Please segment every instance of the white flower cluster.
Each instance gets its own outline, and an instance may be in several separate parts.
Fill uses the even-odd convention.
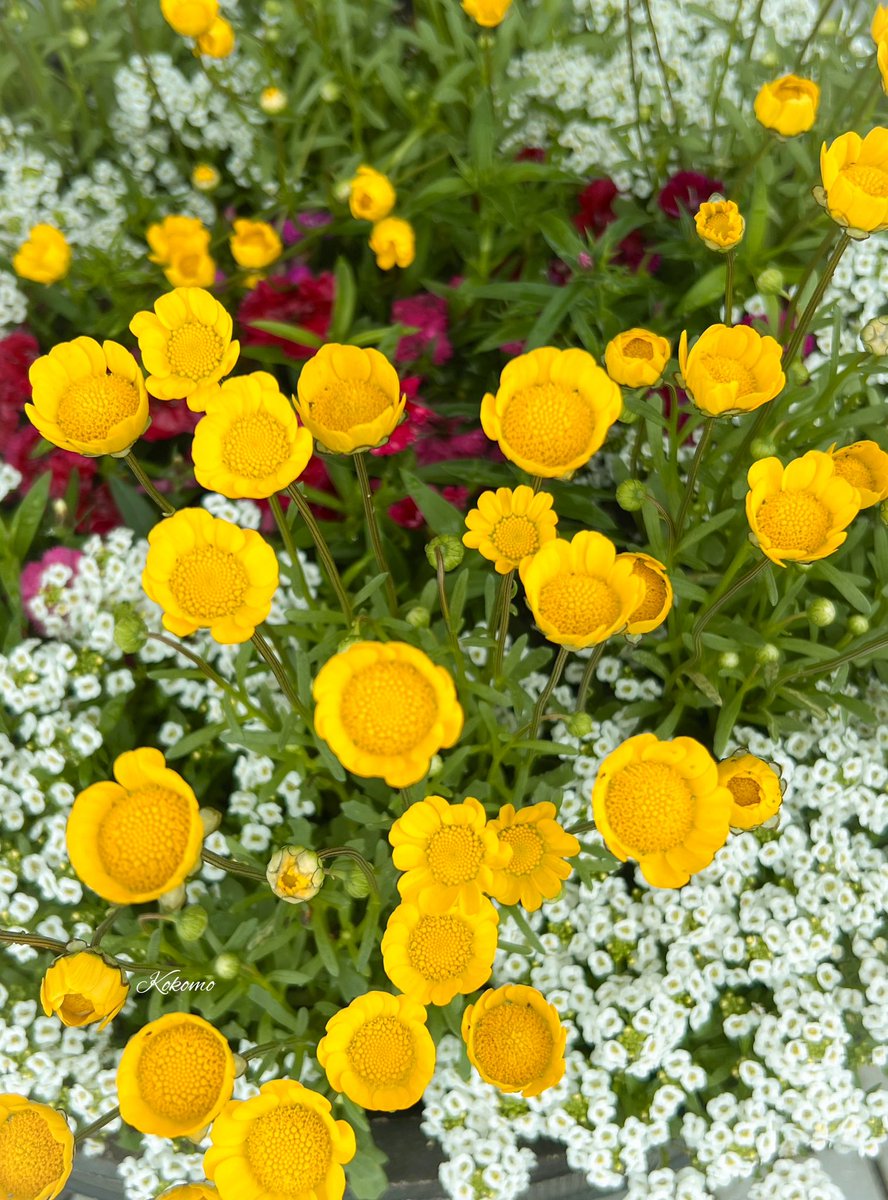
[[[828,315],[823,320],[815,321],[813,331],[816,338],[816,350],[806,358],[805,364],[811,371],[830,361],[838,333],[838,348],[841,353],[859,353],[862,349],[859,335],[864,326],[875,317],[886,317],[885,295],[888,288],[888,248],[878,236],[864,240],[851,242],[839,263],[825,294],[821,312]],[[871,382],[882,383],[888,381],[888,373],[870,375]],[[836,312],[841,314],[841,322],[834,321]]]

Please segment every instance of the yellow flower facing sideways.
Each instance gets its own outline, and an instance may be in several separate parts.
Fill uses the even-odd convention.
[[[852,236],[862,237],[888,228],[888,127],[875,127],[862,139],[855,131],[844,134],[828,145],[823,143],[820,160],[824,205],[832,218]]]
[[[320,444],[331,452],[348,453],[379,446],[387,440],[401,420],[406,402],[396,371],[389,361],[379,351],[328,342],[303,367],[298,381],[296,405],[301,420]]]
[[[264,268],[278,259],[283,251],[283,244],[276,230],[268,222],[243,219],[234,220],[233,232],[229,240],[232,255],[240,267],[253,270]]]
[[[39,223],[31,228],[27,239],[19,248],[13,258],[12,263],[15,273],[21,278],[46,285],[54,284],[64,278],[68,272],[71,260],[71,249],[64,235],[56,228],[44,223]]]
[[[754,108],[755,115],[760,124],[784,137],[793,137],[808,131],[816,120],[820,97],[820,88],[816,83],[808,79],[789,74],[762,86],[755,99]]]
[[[478,498],[477,506],[466,515],[467,530],[462,539],[467,547],[479,550],[483,557],[493,562],[497,573],[505,574],[518,568],[522,562],[555,538],[558,518],[552,507],[554,497],[544,491],[536,493],[526,484],[513,489],[503,487],[482,493]]]
[[[646,633],[660,626],[666,619],[673,603],[673,590],[664,564],[651,556],[638,552],[618,556],[618,560],[626,558],[633,563],[633,575],[641,580],[644,586],[644,595],[639,605],[629,616],[626,627],[627,635],[638,635]]]
[[[883,41],[888,35],[888,6],[879,4],[874,13],[871,25],[871,36],[874,42],[879,43]]]
[[[520,904],[528,911],[537,911],[545,900],[553,899],[560,893],[563,881],[569,877],[573,868],[564,859],[576,856],[580,851],[580,843],[574,835],[567,833],[556,819],[555,805],[547,801],[524,807],[516,811],[513,805],[507,804],[500,809],[498,817],[488,825],[502,845],[511,847],[512,857],[504,866],[494,870],[490,895],[500,903],[509,905]]]
[[[223,59],[231,55],[235,47],[235,35],[232,24],[220,15],[213,23],[208,30],[199,37],[197,43],[197,51],[204,56],[216,59]]]
[[[387,217],[395,206],[396,194],[394,187],[385,175],[366,164],[361,164],[350,184],[349,207],[352,215],[355,219],[377,222]]]
[[[648,330],[636,327],[619,334],[609,342],[605,350],[605,364],[609,377],[619,385],[635,388],[652,386],[659,381],[671,356],[671,346],[668,340]]]
[[[503,20],[512,4],[512,0],[462,0],[462,8],[476,23],[484,28],[492,28],[498,26]]]
[[[167,22],[180,36],[198,38],[207,32],[219,16],[218,0],[161,0],[160,6],[162,15]]]
[[[749,490],[746,497],[746,511],[750,527],[763,553],[779,566],[785,566],[788,561],[811,562],[827,557],[847,539],[846,528],[858,513],[860,506],[858,489],[846,478],[839,476],[832,455],[818,451],[810,451],[783,467],[776,457],[759,460],[748,471]]]
[[[860,441],[837,450],[833,446],[829,452],[832,457],[836,475],[848,481],[857,491],[860,509],[868,508],[888,498],[888,455],[875,441]]]
[[[380,991],[370,991],[354,1000],[327,1022],[325,1035],[317,1046],[317,1060],[325,1071],[331,1087],[366,1109],[391,1112],[409,1108],[420,1100],[434,1073],[436,1055],[434,1043],[426,1027],[427,1013],[426,1007],[408,996],[396,996]]]
[[[198,218],[175,214],[149,226],[146,232],[146,239],[152,252],[149,256],[150,261],[163,266],[166,279],[175,287],[208,287],[215,282],[216,261],[209,255],[210,232]]]
[[[484,992],[476,1003],[467,1006],[463,1015],[461,1030],[469,1060],[484,1080],[506,1093],[520,1093],[524,1098],[538,1095],[561,1080],[566,1068],[565,1056],[566,1032],[555,1009],[538,990],[530,986],[511,984]]]
[[[7,1200],[53,1200],[61,1194],[72,1170],[74,1151],[74,1136],[63,1114],[47,1105],[33,1102],[15,1094],[0,1094],[0,1197]]]
[[[389,270],[396,266],[403,269],[411,265],[415,258],[415,233],[411,223],[399,217],[388,217],[374,223],[368,245],[376,257],[377,266],[383,270]]]
[[[719,199],[702,203],[695,216],[695,225],[698,236],[709,249],[725,253],[735,248],[742,240],[745,229],[745,221],[734,201]]]
[[[622,408],[622,398],[618,387],[586,351],[579,349],[560,350],[550,347],[543,347],[517,357],[504,367],[496,395],[486,394],[481,405],[481,423],[487,437],[497,442],[506,457],[531,475],[553,478],[568,476],[585,464],[600,447]]]
[[[107,963],[99,952],[81,951],[58,958],[45,972],[41,985],[40,998],[44,1013],[48,1016],[54,1013],[65,1026],[80,1027],[98,1022],[98,1030],[103,1029],[121,1010],[129,992],[129,986],[122,970]]]
[[[731,793],[733,801],[730,817],[731,826],[742,829],[756,828],[774,817],[781,807],[783,792],[780,777],[772,766],[751,754],[741,752],[718,764],[719,783],[728,788]]]
[[[717,324],[706,329],[689,351],[687,332],[682,333],[679,346],[679,361],[685,387],[697,408],[709,416],[724,416],[753,411],[776,397],[784,387],[786,380],[781,366],[782,348],[772,336],[761,335],[749,326],[739,325],[731,327]]]

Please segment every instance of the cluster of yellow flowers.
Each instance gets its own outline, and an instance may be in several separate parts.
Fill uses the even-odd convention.
[[[230,22],[220,15],[218,0],[161,0],[160,4],[162,15],[175,32],[184,37],[195,39],[195,54],[218,59],[227,58],[235,48],[235,34]]]
[[[396,266],[403,268],[408,267],[415,259],[415,235],[412,225],[404,219],[390,215],[396,204],[396,192],[388,176],[363,163],[350,182],[348,196],[351,214],[357,220],[372,221],[372,227],[369,245],[376,257],[377,265],[383,270],[389,270]]]
[[[167,280],[175,287],[212,287],[216,277],[216,263],[209,251],[211,235],[200,219],[178,214],[170,215],[148,227],[146,238],[151,249],[150,260],[162,266]],[[246,281],[250,287],[262,278],[260,271],[277,260],[284,250],[281,239],[274,227],[267,222],[241,218],[235,220],[229,242],[231,254],[238,266],[250,272]],[[205,186],[218,174],[213,167],[205,166],[201,177]]]

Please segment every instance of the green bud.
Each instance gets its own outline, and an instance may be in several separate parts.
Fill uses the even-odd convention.
[[[234,954],[228,953],[223,953],[216,958],[213,968],[213,973],[221,979],[228,981],[235,979],[238,975],[240,971],[240,961]]]
[[[775,664],[780,661],[780,652],[778,648],[772,644],[765,643],[758,648],[755,657],[758,664],[765,666]]]
[[[321,86],[319,92],[322,99],[327,103],[333,103],[338,100],[341,94],[341,87],[332,79],[324,82]]]
[[[175,919],[176,929],[182,941],[187,942],[195,942],[202,937],[208,926],[208,914],[206,909],[199,905],[194,905],[184,909],[177,914]]]
[[[204,837],[207,837],[218,829],[221,824],[222,818],[222,813],[215,809],[208,807],[201,807],[199,813],[204,833]]]
[[[429,627],[431,614],[429,610],[423,606],[415,606],[407,612],[405,619],[410,626],[415,629],[422,629]]]
[[[754,439],[750,446],[750,453],[753,459],[756,460],[776,456],[777,449],[773,442],[763,439]]]
[[[639,511],[644,506],[647,496],[647,490],[645,484],[637,479],[628,479],[621,482],[616,489],[616,501],[624,511],[631,512]]]
[[[860,339],[865,348],[872,354],[879,357],[888,355],[888,320],[878,317],[869,321],[860,332]]]
[[[442,770],[444,765],[443,758],[438,754],[434,754],[431,760],[427,774],[429,779],[436,777]]]
[[[774,68],[778,66],[780,62],[780,59],[774,51],[767,51],[760,60],[763,65],[769,68]]]
[[[70,940],[65,947],[66,952],[70,954],[79,953],[87,949],[87,944],[85,940],[77,938]]]
[[[265,43],[274,44],[280,40],[281,34],[281,29],[277,26],[270,26],[265,28],[263,35]]]
[[[789,366],[789,374],[793,383],[800,385],[807,383],[810,378],[810,373],[802,361],[797,359]]]
[[[738,668],[740,661],[740,656],[734,651],[724,651],[719,656],[719,667],[724,670],[732,670]]]
[[[370,889],[370,884],[366,874],[357,864],[352,864],[345,879],[345,887],[349,896],[358,899],[362,899],[369,895]]]
[[[578,712],[571,715],[566,724],[570,735],[579,739],[582,739],[590,735],[594,726],[594,723],[590,715],[584,712]]]
[[[784,289],[784,277],[782,272],[777,267],[768,267],[761,272],[756,281],[757,287],[759,292],[765,295],[779,295]]]
[[[354,634],[349,634],[341,639],[337,646],[337,653],[342,652],[354,645],[364,640],[366,640]]]
[[[888,526],[888,499],[880,504],[879,511],[880,519],[884,525]]]
[[[855,614],[850,617],[848,621],[848,631],[855,636],[861,636],[867,633],[870,628],[870,623],[868,619],[861,614]]]
[[[436,550],[440,548],[444,571],[448,572],[459,566],[464,558],[465,548],[460,538],[454,535],[442,535],[434,538],[426,545],[425,550],[426,556],[431,566],[436,569],[438,564]]]
[[[817,627],[824,628],[833,623],[836,618],[836,608],[832,601],[824,597],[817,597],[808,605],[807,616],[810,622]]]
[[[627,425],[634,425],[640,418],[641,414],[630,408],[624,404],[617,420],[622,424]]]
[[[135,654],[143,647],[148,637],[148,632],[146,624],[138,612],[129,603],[122,603],[116,607],[114,614],[115,618],[114,639],[119,648],[126,654]]]
[[[162,911],[172,913],[182,909],[186,901],[186,889],[184,884],[181,884],[164,893],[159,897],[157,902],[158,906]],[[198,866],[201,861],[198,859]]]
[[[71,47],[75,49],[83,49],[88,45],[90,40],[88,31],[84,28],[80,26],[75,26],[67,31],[67,38]]]
[[[283,11],[283,6],[279,0],[266,0],[264,7],[265,17],[274,19],[282,15]]]
[[[823,21],[820,27],[820,33],[821,37],[828,38],[834,37],[839,28],[838,22],[832,18],[827,20]]]
[[[341,203],[347,203],[351,193],[351,180],[341,180],[333,186],[333,195],[335,199]]]

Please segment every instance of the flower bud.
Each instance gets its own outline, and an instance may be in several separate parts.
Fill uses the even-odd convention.
[[[761,61],[762,65],[770,69],[776,68],[780,62],[778,55],[773,51],[769,50],[762,56]]]
[[[777,267],[768,267],[761,272],[756,281],[758,291],[764,295],[779,295],[784,289],[784,277],[782,272]]]
[[[755,656],[756,662],[763,666],[775,664],[780,661],[780,651],[774,644],[765,643],[757,649]]]
[[[756,460],[776,456],[777,449],[773,442],[763,439],[757,439],[753,440],[750,446],[750,453],[753,459]]]
[[[115,618],[114,639],[118,647],[126,654],[135,654],[144,646],[148,636],[147,626],[139,613],[129,603],[122,603],[116,607],[114,614]]]
[[[732,670],[738,668],[740,661],[740,656],[734,651],[724,651],[719,656],[718,660],[720,669],[725,670]]]
[[[207,807],[202,807],[199,811],[199,815],[201,820],[204,832],[204,837],[207,837],[218,829],[222,820],[222,814],[217,810]]]
[[[280,41],[281,31],[279,26],[273,25],[265,28],[263,35],[264,41],[269,44],[274,44]]]
[[[853,614],[848,621],[848,631],[855,636],[861,636],[867,633],[870,628],[870,623],[868,619],[861,614]]]
[[[159,897],[157,902],[160,909],[165,912],[175,912],[182,908],[186,901],[186,891],[184,883],[164,893]]]
[[[261,108],[267,115],[275,115],[281,112],[286,108],[288,101],[287,95],[282,89],[271,86],[263,89],[260,95],[259,102]]]
[[[407,613],[405,619],[410,626],[415,629],[429,628],[431,614],[429,610],[423,606],[413,606]]]
[[[194,168],[191,175],[192,186],[197,190],[206,192],[214,190],[221,181],[221,174],[212,164],[204,163],[198,163]]]
[[[453,535],[442,535],[434,538],[426,545],[425,550],[426,556],[431,566],[437,570],[437,557],[436,550],[440,548],[444,571],[448,572],[459,566],[464,558],[465,548],[460,538]]]
[[[74,954],[87,949],[87,943],[85,940],[78,938],[74,938],[67,943],[65,949],[70,954]]]
[[[624,403],[617,420],[622,424],[629,426],[634,425],[640,418],[640,414],[629,407]]]
[[[83,49],[88,45],[90,40],[88,31],[81,26],[74,26],[68,30],[67,35],[68,42],[73,49]]]
[[[345,879],[345,887],[348,894],[353,898],[360,899],[367,897],[370,891],[370,883],[365,872],[356,864],[352,864]]]
[[[588,737],[591,733],[594,727],[594,722],[590,715],[584,712],[576,712],[570,717],[566,723],[568,733],[573,737],[580,739]]]
[[[810,373],[804,363],[797,359],[789,367],[789,374],[793,383],[800,385],[807,383],[810,378]]]
[[[877,317],[868,322],[862,329],[860,333],[860,339],[865,349],[875,356],[888,356],[888,319]]]
[[[881,521],[884,525],[888,526],[888,500],[881,502],[879,509],[879,513]]]
[[[118,967],[109,964],[98,951],[83,950],[57,959],[47,970],[41,983],[40,998],[43,1009],[47,1016],[53,1013],[68,1027],[80,1027],[98,1022],[98,1028],[103,1029],[121,1010],[129,992],[129,985],[123,971]]]
[[[303,903],[313,898],[320,890],[324,882],[325,872],[320,860],[315,852],[299,845],[292,845],[277,850],[272,856],[267,866],[266,875],[270,887],[277,896],[288,903]]]
[[[626,479],[619,484],[616,490],[616,499],[618,504],[624,511],[631,512],[639,511],[644,506],[647,496],[647,490],[645,484],[639,479]]]
[[[819,628],[825,628],[834,622],[836,618],[836,608],[832,601],[824,597],[816,597],[809,605],[807,611],[807,617],[812,624]]]
[[[235,1053],[233,1054],[234,1072],[234,1077],[239,1078],[245,1075],[248,1064],[247,1058],[239,1054]]]
[[[319,93],[322,99],[327,103],[333,103],[338,100],[341,94],[341,88],[335,80],[329,79],[324,82],[319,89]]]
[[[228,953],[223,953],[216,958],[213,967],[213,973],[222,980],[229,981],[235,979],[238,975],[240,971],[240,961],[234,954]]]
[[[206,909],[199,905],[193,905],[179,912],[175,919],[176,929],[182,941],[187,942],[196,942],[202,937],[208,926],[208,914]]]
[[[341,203],[348,203],[351,193],[351,179],[347,180],[339,180],[333,187],[333,195],[336,200]]]
[[[283,11],[283,6],[279,0],[266,0],[264,7],[264,14],[267,19],[274,19],[282,15]]]
[[[436,777],[442,771],[444,763],[442,758],[438,753],[432,756],[427,774],[428,779]]]

